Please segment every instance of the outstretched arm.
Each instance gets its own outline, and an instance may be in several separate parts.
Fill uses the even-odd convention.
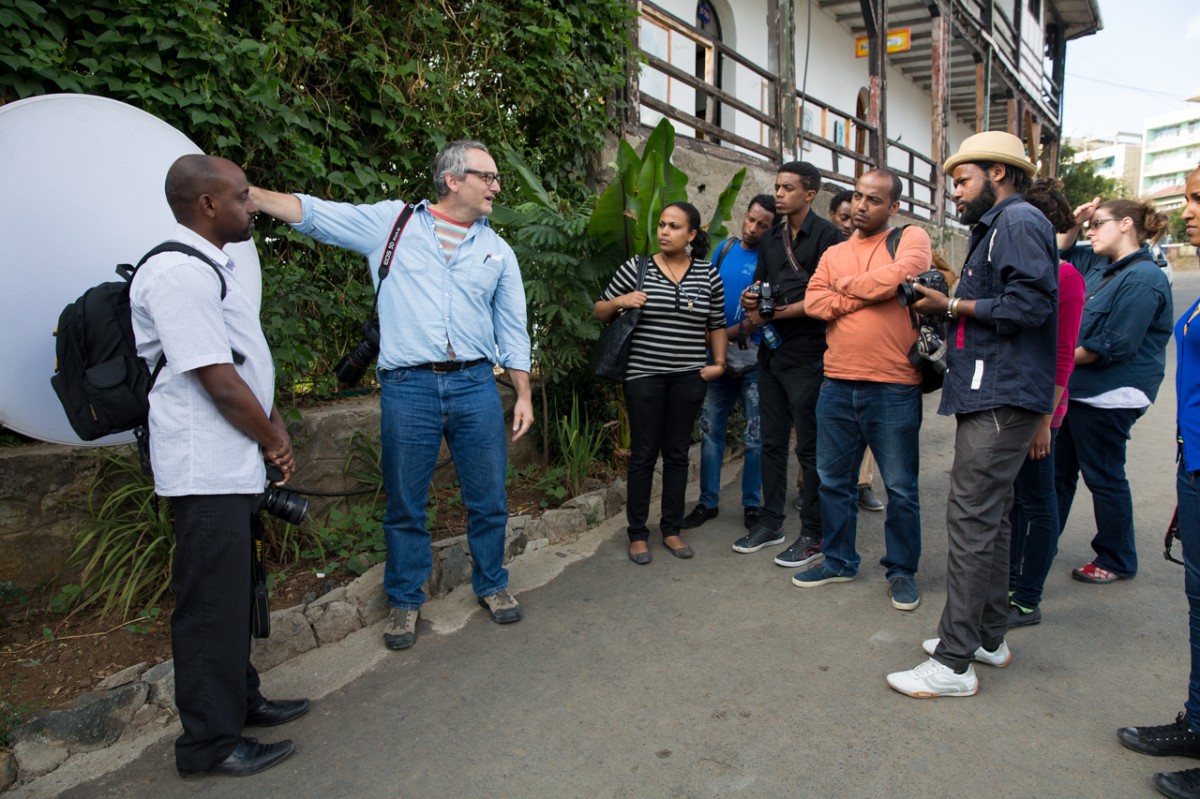
[[[253,185],[250,189],[250,198],[258,210],[282,221],[293,224],[299,223],[302,218],[302,210],[299,198],[294,195],[266,190]]]

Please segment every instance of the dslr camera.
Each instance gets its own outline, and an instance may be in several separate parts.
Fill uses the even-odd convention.
[[[261,498],[258,510],[265,511],[278,518],[290,524],[297,525],[305,521],[309,508],[309,503],[307,499],[273,484],[283,479],[283,473],[274,464],[266,463],[267,481],[264,492]]]
[[[769,282],[764,282],[753,285],[749,288],[749,293],[759,296],[758,313],[761,318],[768,320],[774,317],[776,310],[776,303],[773,294],[772,288]]]
[[[897,300],[901,306],[907,307],[921,299],[922,295],[915,290],[912,283],[916,283],[949,296],[949,287],[943,275],[936,270],[931,269],[916,276],[911,283],[906,281],[898,286]]]
[[[378,357],[380,349],[380,331],[378,319],[373,317],[362,324],[360,330],[362,339],[349,354],[343,357],[334,370],[335,376],[342,385],[349,387],[357,385],[363,376],[366,369],[372,361]]]

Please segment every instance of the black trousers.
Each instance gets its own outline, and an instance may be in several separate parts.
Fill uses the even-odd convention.
[[[695,423],[707,391],[707,383],[694,370],[635,378],[624,383],[624,395],[630,422],[631,446],[627,485],[627,514],[628,534],[630,541],[649,540],[647,523],[654,468],[661,452],[663,464],[660,529],[664,537],[678,535],[683,520],[688,469],[688,452]]]
[[[803,478],[801,521],[801,535],[816,540],[822,539],[822,530],[816,457],[817,428],[816,407],[824,377],[822,360],[786,367],[773,358],[761,364],[759,371],[759,392],[761,428],[761,462],[764,499],[761,523],[771,529],[781,529],[786,515],[788,448],[791,431],[796,430],[796,452]]]
[[[184,731],[175,744],[177,769],[206,770],[230,755],[240,738],[248,711],[263,702],[257,673],[250,663],[251,575],[251,519],[259,500],[256,494],[171,497],[176,541],[172,580],[176,604],[171,620],[176,702]]]

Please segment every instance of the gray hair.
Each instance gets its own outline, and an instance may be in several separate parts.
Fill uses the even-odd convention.
[[[446,196],[450,190],[445,178],[448,173],[460,177],[465,177],[467,166],[467,150],[479,150],[490,154],[487,146],[476,140],[457,140],[446,146],[436,157],[433,166],[433,177],[436,191],[439,198]]]

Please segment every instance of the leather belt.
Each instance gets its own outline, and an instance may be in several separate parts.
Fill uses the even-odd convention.
[[[487,358],[482,358],[469,361],[451,361],[426,363],[413,366],[408,368],[433,371],[436,374],[442,374],[464,370],[485,363],[489,362]]]

